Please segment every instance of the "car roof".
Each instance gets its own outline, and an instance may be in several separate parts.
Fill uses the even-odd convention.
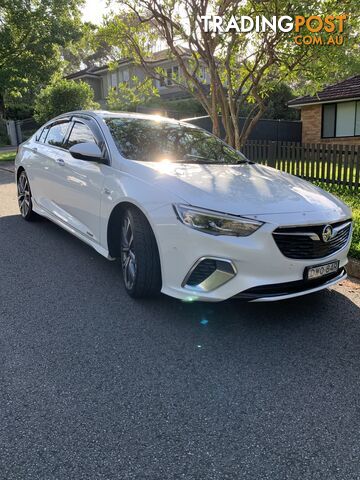
[[[107,118],[132,118],[153,120],[160,121],[164,121],[168,122],[179,123],[179,120],[161,116],[162,115],[152,115],[140,113],[128,112],[119,111],[113,112],[115,111],[97,110],[77,110],[79,111],[74,111],[61,114],[61,116],[55,118],[67,117],[73,115],[87,115],[95,117],[99,117],[104,119]]]

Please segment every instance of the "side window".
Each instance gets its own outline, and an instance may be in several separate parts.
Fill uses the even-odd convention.
[[[66,147],[69,148],[74,145],[81,143],[97,143],[93,134],[90,128],[86,125],[82,123],[75,122],[72,129],[69,137],[67,143]]]
[[[41,132],[41,133],[36,140],[41,143],[44,143],[46,137],[49,130],[48,126],[47,128],[46,126]]]
[[[40,138],[44,130],[44,128],[42,128],[38,130],[35,135],[35,140],[38,141],[39,141]]]
[[[59,147],[63,146],[63,141],[66,134],[68,128],[69,122],[64,122],[60,123],[57,123],[50,127],[49,133],[48,134],[46,138],[46,142],[44,143],[54,146],[59,146]]]

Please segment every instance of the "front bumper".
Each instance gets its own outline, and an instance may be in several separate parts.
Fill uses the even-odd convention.
[[[274,241],[272,233],[275,228],[289,223],[287,215],[283,215],[283,222],[267,222],[258,231],[247,237],[214,236],[194,230],[182,224],[175,219],[169,222],[173,215],[170,209],[159,209],[156,213],[153,226],[159,248],[161,262],[163,283],[162,292],[173,297],[187,301],[205,301],[216,302],[239,296],[245,292],[258,287],[299,282],[303,281],[304,271],[306,267],[339,260],[339,272],[332,278],[324,278],[322,283],[315,286],[305,284],[302,290],[278,292],[273,295],[256,295],[246,300],[253,301],[271,301],[294,297],[314,292],[325,288],[347,277],[344,267],[347,263],[347,255],[352,235],[344,248],[325,258],[306,260],[301,260],[288,258],[283,255]],[[210,291],[199,291],[186,285],[184,281],[193,267],[203,257],[218,258],[232,263],[236,274],[221,286]],[[291,217],[293,224],[297,223],[301,224],[301,219],[295,219],[293,213]]]
[[[314,281],[296,281],[283,284],[268,285],[252,288],[237,295],[232,298],[255,302],[268,302],[282,300],[316,292],[329,287],[337,283],[338,282],[347,278],[346,269],[342,268],[333,275]]]

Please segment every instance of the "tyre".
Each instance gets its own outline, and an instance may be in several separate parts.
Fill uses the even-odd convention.
[[[134,298],[140,298],[153,296],[159,293],[161,288],[161,274],[159,254],[154,234],[147,220],[141,212],[134,208],[129,208],[124,213],[122,217],[121,230],[121,260],[124,283],[127,293]]]
[[[17,188],[18,202],[21,215],[23,219],[27,221],[31,221],[35,220],[38,216],[33,210],[33,207],[31,191],[29,181],[25,172],[26,171],[22,171],[18,178],[17,184]]]

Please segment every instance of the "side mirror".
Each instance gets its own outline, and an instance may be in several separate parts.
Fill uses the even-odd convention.
[[[74,158],[82,160],[93,161],[99,161],[104,160],[100,148],[95,143],[87,142],[82,143],[76,144],[69,148],[69,152]]]

